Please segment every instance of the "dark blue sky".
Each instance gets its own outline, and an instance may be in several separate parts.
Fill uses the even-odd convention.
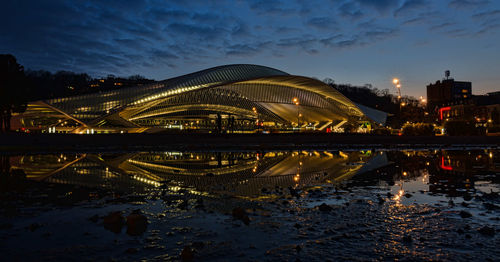
[[[223,64],[246,63],[265,65],[290,73],[323,79],[329,76],[337,82],[361,85],[369,83],[381,89],[388,88],[394,93],[391,81],[394,76],[402,80],[402,93],[415,96],[425,95],[425,86],[443,77],[445,70],[449,69],[457,80],[473,81],[473,93],[478,94],[500,90],[500,0],[311,0],[277,1],[267,0],[245,1],[232,0],[170,1],[143,0],[125,1],[63,1],[57,0],[3,1],[0,13],[0,53],[13,53],[26,68],[38,70],[87,72],[94,76],[139,74],[160,80]]]

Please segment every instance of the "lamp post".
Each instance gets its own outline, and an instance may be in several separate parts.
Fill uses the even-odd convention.
[[[252,110],[255,115],[256,119],[256,123],[258,129],[259,127],[259,122],[258,113],[256,107],[253,107]]]
[[[398,99],[401,99],[401,87],[400,80],[398,78],[394,78],[393,80],[393,84],[394,84],[398,91]]]
[[[293,101],[297,107],[297,127],[300,127],[300,116],[299,105],[299,101],[297,97],[295,97],[294,96]]]

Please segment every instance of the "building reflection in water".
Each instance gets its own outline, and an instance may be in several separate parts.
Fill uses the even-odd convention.
[[[476,181],[487,181],[495,184],[499,182],[496,174],[500,172],[500,153],[492,150],[479,151],[392,151],[383,152],[361,151],[316,151],[270,152],[263,153],[253,152],[172,152],[105,154],[75,154],[29,155],[9,157],[9,170],[22,170],[28,179],[50,183],[66,184],[114,190],[141,192],[155,187],[166,186],[172,191],[185,190],[192,194],[210,196],[214,196],[222,194],[255,199],[273,197],[272,190],[293,187],[300,187],[342,182],[344,186],[397,186],[401,188],[395,193],[395,198],[401,198],[405,191],[405,184],[418,181],[423,190],[450,196],[460,196],[474,190]]]
[[[15,156],[10,158],[11,169],[23,171],[28,179],[53,183],[69,184],[110,189],[133,189],[137,191],[164,185],[175,191],[181,189],[188,189],[190,193],[203,195],[226,194],[244,197],[259,197],[263,191],[281,188],[330,183],[349,178],[358,173],[388,164],[386,154],[374,154],[370,151],[362,152],[322,151],[297,151],[295,152],[269,152],[265,153],[249,152],[213,152],[209,153],[195,152],[172,152],[109,154],[71,154]]]

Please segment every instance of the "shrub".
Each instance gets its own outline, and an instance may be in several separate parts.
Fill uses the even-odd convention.
[[[426,123],[414,123],[416,124],[411,123],[407,123],[403,126],[402,130],[402,134],[406,136],[433,136],[434,134],[434,127],[432,124]]]
[[[387,128],[377,128],[372,131],[372,134],[379,135],[390,135],[391,133],[391,131]]]
[[[456,136],[477,135],[481,135],[485,133],[485,129],[483,128],[476,128],[475,123],[476,122],[470,121],[456,120],[452,120],[450,121],[446,121],[444,125],[447,134],[451,136]]]

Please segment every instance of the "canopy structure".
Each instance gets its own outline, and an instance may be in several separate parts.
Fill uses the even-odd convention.
[[[336,90],[322,82],[308,77],[290,75],[277,69],[257,65],[240,64],[217,67],[146,85],[100,93],[30,102],[25,113],[19,116],[20,123],[27,128],[37,128],[54,132],[87,133],[92,132],[157,132],[165,129],[237,131],[251,131],[257,128],[278,130],[304,129],[323,130],[335,127],[343,123],[369,120],[360,108]]]

